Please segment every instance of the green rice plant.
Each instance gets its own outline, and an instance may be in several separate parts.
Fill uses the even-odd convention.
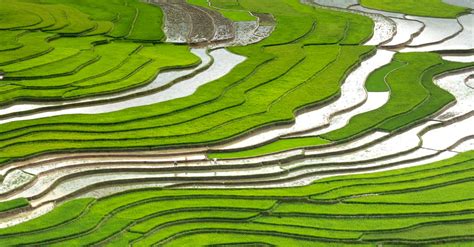
[[[86,14],[90,16],[91,19],[98,21],[119,22],[117,14],[120,13],[121,7],[126,7],[125,5],[127,1],[117,0],[98,1],[88,0],[42,0],[42,2],[52,4],[59,5],[63,5],[77,9]]]
[[[217,198],[209,199],[192,199],[165,201],[159,201],[139,202],[144,198],[128,200],[122,197],[120,203],[111,204],[114,199],[113,197],[99,202],[91,206],[88,212],[76,220],[63,224],[59,227],[48,229],[38,232],[26,233],[16,236],[10,236],[7,238],[0,238],[1,245],[13,245],[53,241],[61,240],[63,238],[81,234],[84,235],[71,240],[70,244],[77,245],[78,243],[85,244],[90,244],[101,240],[120,231],[134,221],[160,212],[164,212],[168,210],[174,210],[205,207],[203,210],[214,208],[224,208],[228,207],[237,208],[265,209],[271,207],[275,202],[271,200],[262,200],[254,201],[242,199],[221,199]],[[110,210],[116,209],[118,211],[113,217],[106,217]],[[93,231],[89,234],[83,234],[95,228],[101,221],[100,228]],[[131,204],[138,199],[138,204]],[[68,242],[60,241],[61,245]],[[121,207],[122,205],[127,207]]]
[[[134,78],[134,75],[145,69],[146,67],[150,67],[152,60],[139,56],[132,56],[125,61],[117,69],[113,70],[113,73],[106,74],[101,76],[77,82],[77,84],[74,84],[81,87],[77,88],[73,88],[63,94],[62,98],[71,98],[101,93],[105,93],[112,88],[113,89],[110,85],[114,83],[123,83],[127,87],[134,84],[126,81],[129,80],[134,83],[143,82]],[[151,73],[155,76],[155,69],[150,69]]]
[[[390,91],[390,89],[388,85],[387,86],[386,78],[388,74],[406,65],[405,63],[398,61],[394,61],[390,63],[380,68],[379,68],[370,74],[365,83],[365,86],[368,92],[386,92]]]
[[[236,22],[243,21],[255,21],[256,17],[251,15],[249,11],[247,11],[240,6],[238,2],[236,2],[233,4],[226,3],[213,1],[208,2],[207,0],[186,0],[187,3],[205,8],[219,12],[223,16],[231,20]]]
[[[314,44],[335,44],[339,42],[344,38],[346,30],[346,26],[347,24],[345,19],[339,18],[333,14],[329,14],[321,11],[318,16],[314,30],[306,36],[302,42],[309,45]]]
[[[31,232],[32,233],[23,233],[18,235],[12,236],[8,235],[3,238],[0,238],[0,243],[4,246],[8,246],[25,244],[30,243],[38,243],[43,242],[47,240],[59,240],[67,236],[74,234],[83,233],[90,229],[94,228],[101,219],[101,215],[87,214],[78,220],[70,221],[60,225],[60,227]],[[68,211],[67,214],[71,214]]]
[[[6,65],[11,63],[29,59],[45,54],[52,50],[46,41],[46,39],[53,37],[55,35],[39,32],[30,32],[20,36],[18,42],[23,45],[20,49],[8,50],[0,52],[0,66]]]
[[[99,230],[87,235],[81,237],[75,238],[69,241],[65,240],[51,246],[64,246],[64,244],[76,246],[77,245],[92,244],[103,240],[117,233],[124,228],[131,224],[130,220],[124,219],[120,217],[114,217],[105,224],[101,226]],[[228,211],[219,212],[213,211],[208,212],[200,212],[196,213],[186,212],[181,213],[179,212],[168,215],[161,217],[155,218],[161,220],[165,223],[173,223],[177,221],[184,221],[189,220],[196,221],[210,219],[244,219],[255,215],[255,212],[249,213],[250,212]],[[139,225],[143,227],[143,222],[134,226],[131,231],[135,232],[135,229],[141,229],[135,227]],[[146,212],[154,212],[149,210]]]
[[[30,88],[19,87],[15,87],[11,89],[13,90],[8,90],[1,95],[0,94],[0,99],[3,100],[3,104],[7,105],[12,102],[9,100],[13,99],[34,100],[40,98],[44,101],[49,99],[53,100],[57,99],[58,95],[65,93],[66,88],[56,88],[45,90],[41,90]]]
[[[448,215],[428,216],[421,216],[399,217],[395,216],[391,217],[378,217],[369,215],[365,217],[322,217],[306,215],[294,216],[286,216],[283,214],[272,216],[263,216],[255,219],[254,221],[267,224],[286,225],[319,228],[323,228],[337,230],[354,231],[355,229],[359,231],[371,231],[378,232],[408,228],[414,225],[425,224],[435,224],[439,222],[458,220],[468,220],[473,219],[473,214]]]
[[[393,203],[393,202],[410,204],[411,203],[439,203],[451,201],[459,201],[463,200],[474,199],[474,193],[472,189],[474,182],[472,181],[465,181],[457,183],[449,184],[442,186],[433,186],[426,189],[409,192],[388,193],[386,194],[370,195],[362,197],[350,199],[349,201],[363,202],[374,203]]]
[[[98,46],[93,50],[86,50],[81,52],[88,54],[92,57],[99,56],[99,60],[88,66],[82,66],[77,69],[77,63],[81,63],[85,60],[83,56],[75,57],[69,57],[72,59],[61,60],[16,73],[12,72],[11,75],[33,75],[38,78],[42,71],[52,74],[45,75],[46,78],[17,81],[11,81],[16,85],[21,85],[24,87],[15,91],[5,92],[2,96],[3,101],[11,101],[19,94],[24,97],[35,98],[39,94],[46,91],[51,98],[67,98],[78,97],[117,91],[147,83],[154,79],[160,71],[170,68],[176,68],[194,65],[198,63],[198,58],[190,52],[187,47],[181,47],[170,45],[159,45],[142,47],[138,44],[126,42],[116,42]],[[62,73],[67,76],[58,76],[58,74],[53,79],[54,73]],[[75,73],[65,72],[72,69],[77,71]],[[31,93],[29,93],[24,89],[32,88]],[[67,63],[67,66],[57,66],[62,63]],[[46,66],[51,69],[45,69]]]
[[[405,128],[415,124],[421,120],[429,116],[434,114],[450,103],[455,101],[455,97],[448,92],[435,85],[433,81],[433,78],[438,75],[450,71],[458,70],[474,66],[474,63],[443,62],[443,63],[426,71],[421,79],[421,83],[430,93],[429,98],[415,109],[384,122],[380,127],[381,130],[391,131],[399,129],[403,127]]]
[[[6,73],[14,72],[18,71],[27,70],[49,63],[63,60],[71,57],[78,54],[80,51],[76,49],[72,48],[59,47],[44,55],[23,61],[6,65],[0,68]]]
[[[170,201],[166,196],[151,196],[152,200],[147,200],[148,195],[135,194],[130,197],[113,196],[105,199],[95,206],[92,212],[100,213],[106,215],[110,210],[110,206],[117,208],[131,204],[134,205],[134,209],[127,206],[124,210],[117,213],[117,217],[129,219],[140,219],[154,213],[180,209],[205,208],[213,208],[256,209],[267,209],[273,206],[276,201],[268,199],[258,200],[223,197],[216,197],[214,196],[210,198],[202,197],[204,198],[194,198],[190,197],[186,198],[174,198]]]
[[[467,12],[467,9],[462,7],[457,6],[446,3],[441,0],[361,0],[361,5],[370,8],[393,12],[397,12],[412,15],[445,18],[455,18],[460,15]]]
[[[238,0],[211,0],[211,4],[217,8],[226,9],[230,9],[245,10],[240,5]]]
[[[25,10],[29,12],[24,13],[25,17],[20,17],[13,15],[6,15],[5,21],[6,23],[13,22],[17,22],[20,24],[14,27],[32,30],[36,30],[40,29],[46,31],[50,31],[69,35],[82,33],[93,29],[96,25],[93,20],[92,22],[87,15],[74,8],[58,4],[50,4],[46,5],[43,3],[12,0],[1,4],[10,10],[14,9],[21,13]],[[23,18],[30,19],[29,15],[33,15],[41,20],[31,25],[22,25]],[[2,12],[9,10],[0,10]]]
[[[15,235],[21,236],[21,234],[29,233],[59,226],[73,220],[81,215],[86,209],[95,199],[89,198],[85,199],[79,199],[72,201],[67,202],[55,208],[55,210],[49,213],[21,224],[17,225],[7,228],[0,229],[0,239],[5,238],[9,238]],[[17,199],[20,201],[22,200],[27,202],[26,199]]]
[[[368,214],[368,213],[376,215],[388,215],[390,216],[411,214],[416,215],[441,213],[458,212],[473,210],[473,200],[467,200],[469,201],[442,203],[444,204],[435,204],[430,206],[417,204],[399,205],[401,204],[380,204],[354,203],[319,204],[305,203],[282,203],[273,211],[274,213],[297,214],[301,212],[312,215],[319,216],[331,216],[331,217],[340,215],[345,216],[355,216],[359,215],[363,216]]]
[[[107,35],[109,32],[113,30],[114,26],[115,25],[111,22],[107,21],[96,21],[96,28],[84,34],[85,35],[89,36],[100,35]]]
[[[51,28],[55,29],[58,25],[65,27],[64,22],[68,22],[64,10],[58,9],[54,6],[46,6],[42,4],[39,4],[31,2],[14,0],[9,3],[19,8],[28,10],[33,12],[33,13],[41,18],[41,22],[37,23],[37,24],[25,27],[22,27],[22,29],[32,30],[50,30]]]
[[[136,8],[132,8],[118,5],[119,6],[113,6],[117,8],[114,10],[118,12],[116,13],[117,17],[117,22],[114,23],[114,27],[111,32],[110,31],[108,35],[115,38],[122,38],[127,37],[130,33],[133,27],[133,24],[137,15],[138,11]]]
[[[371,181],[371,184],[351,185],[332,189],[313,196],[316,199],[334,199],[348,196],[349,200],[351,196],[368,194],[403,193],[413,191],[420,191],[436,187],[439,187],[454,183],[459,183],[464,181],[463,178],[474,173],[474,170],[465,167],[472,165],[473,161],[468,161],[468,162],[457,164],[460,167],[446,169],[444,174],[439,171],[428,173],[432,176],[426,174],[421,178],[415,172],[414,176],[407,176],[407,178],[392,180],[385,179],[381,182]],[[415,198],[413,202],[417,202]]]
[[[101,225],[101,227],[93,232],[93,234],[87,234],[84,236],[75,238],[71,240],[64,239],[59,241],[60,242],[48,244],[48,246],[58,246],[58,247],[66,245],[71,246],[85,246],[93,244],[101,241],[105,239],[111,235],[117,234],[130,224],[130,220],[128,219],[116,218],[112,218],[107,221],[108,224]],[[67,234],[63,237],[69,237]]]
[[[2,13],[0,16],[0,29],[5,30],[13,28],[22,28],[32,26],[40,23],[43,21],[41,16],[37,15],[32,12],[28,11],[28,9],[21,5],[16,2],[5,0],[0,1],[0,13]]]
[[[137,2],[130,5],[136,7],[137,11],[137,15],[133,23],[133,27],[127,37],[129,39],[151,41],[158,41],[164,38],[164,34],[162,30],[162,24],[163,14],[160,8],[152,5],[147,5],[137,1]]]
[[[18,30],[14,31],[6,30],[0,30],[0,51],[11,50],[20,48],[22,46],[18,41],[19,36],[24,33],[24,31]]]
[[[70,23],[67,13],[75,10],[66,6],[60,5],[49,5],[47,9],[46,10],[50,16],[52,16],[54,20],[54,24],[52,25],[41,28],[41,31],[48,32],[54,32],[59,30],[65,28],[71,24],[77,26],[77,24]],[[69,34],[73,35],[78,34],[80,31],[75,33],[73,32]],[[84,20],[83,21],[91,22],[89,21],[91,20],[88,19]],[[81,29],[82,32],[85,29]],[[35,7],[39,6],[37,4]],[[92,27],[92,25],[88,27]]]
[[[164,36],[162,29],[162,13],[160,9],[156,7],[138,0],[109,0],[105,1],[83,0],[74,1],[72,0],[44,0],[45,3],[59,4],[67,6],[74,11],[68,17],[77,25],[81,24],[80,18],[87,16],[94,22],[94,27],[88,29],[86,35],[106,34],[116,38],[128,38],[136,40],[149,41],[160,41]],[[65,32],[69,32],[68,28],[59,31]]]
[[[329,242],[324,240],[308,239],[302,238],[298,239],[287,236],[279,236],[272,234],[264,234],[252,232],[236,231],[227,231],[217,232],[210,230],[208,231],[199,231],[191,232],[177,236],[175,236],[171,242],[164,243],[163,246],[178,247],[190,246],[191,242],[193,246],[205,246],[212,242],[212,246],[289,246],[312,247],[330,247],[353,246],[373,246],[373,244],[361,243]]]
[[[105,243],[105,246],[109,247],[124,246],[128,246],[130,242],[142,236],[143,235],[133,232],[121,232],[119,236],[109,240]]]
[[[27,87],[54,87],[63,86],[81,80],[87,80],[87,78],[93,78],[113,71],[116,67],[121,65],[126,58],[139,48],[140,44],[128,43],[121,43],[119,42],[96,46],[93,50],[83,50],[78,57],[74,57],[54,63],[50,63],[33,69],[11,74],[25,77],[29,76],[40,77],[47,77],[47,78],[36,80],[25,80],[15,83]],[[58,62],[67,64],[63,66],[58,66]],[[45,71],[43,76],[40,71]]]
[[[444,222],[440,224],[428,224],[417,227],[412,229],[408,229],[396,232],[378,233],[374,233],[364,234],[361,239],[374,241],[381,240],[392,240],[392,239],[409,241],[410,240],[437,240],[437,238],[454,238],[459,237],[462,242],[463,238],[467,242],[472,242],[469,240],[473,238],[474,220],[470,219],[472,220],[460,221]]]
[[[270,225],[258,223],[234,222],[224,222],[212,221],[210,222],[192,222],[185,224],[175,224],[165,228],[163,228],[134,242],[134,246],[150,246],[155,244],[162,245],[171,240],[177,235],[183,232],[200,231],[208,230],[208,232],[218,232],[224,230],[231,232],[236,232],[259,233],[259,235],[298,235],[302,238],[331,239],[356,240],[360,234],[359,232],[334,231],[323,229],[305,228],[283,225]]]
[[[351,231],[355,230],[362,231],[383,231],[408,228],[414,225],[423,224],[430,224],[453,220],[460,220],[473,219],[473,214],[448,215],[430,216],[397,217],[372,217],[369,215],[366,217],[313,217],[308,215],[294,216],[286,216],[282,214],[275,216],[263,216],[255,219],[254,221],[262,223],[282,225],[288,225],[318,228],[327,228],[335,230],[342,230]]]
[[[354,14],[349,15],[341,15],[341,17],[346,17],[346,27],[345,34],[344,38],[340,41],[341,44],[350,45],[357,45],[362,43],[368,40],[372,36],[374,28],[374,24],[372,20],[366,17]]]
[[[92,50],[85,50],[87,51],[82,51],[73,56],[70,56],[62,60],[43,65],[40,65],[33,68],[21,71],[12,72],[8,73],[8,78],[11,80],[16,80],[27,79],[31,76],[33,79],[45,77],[50,81],[49,77],[58,77],[69,74],[73,74],[77,71],[99,60],[101,58],[95,54]],[[25,80],[21,81],[15,82],[15,84],[19,84],[23,86],[38,87],[45,87],[51,85],[46,85],[42,83],[38,83],[30,81]]]
[[[10,201],[5,201],[0,203],[0,213],[20,208],[29,206],[29,201],[23,198],[17,198],[19,199],[8,200]]]
[[[194,65],[198,63],[198,59],[194,54],[190,53],[188,48],[169,45],[159,45],[143,47],[139,51],[140,45],[133,43],[119,43],[121,42],[98,46],[94,51],[88,50],[82,52],[87,52],[93,56],[100,56],[100,60],[88,66],[83,68],[72,75],[32,80],[15,81],[15,85],[23,85],[24,87],[16,91],[11,91],[2,95],[3,101],[13,100],[19,91],[23,97],[28,96],[33,98],[42,92],[51,91],[50,97],[56,97],[71,98],[116,91],[147,83],[154,79],[158,73],[162,70],[170,68],[176,68]],[[68,66],[58,66],[54,63],[43,65],[63,70],[67,70],[76,66],[72,60],[68,60]],[[53,73],[54,69],[46,70],[42,66],[37,68],[39,71],[48,71]],[[29,94],[25,92],[27,88],[35,89]],[[25,73],[39,74],[37,72],[29,70]],[[59,61],[56,63],[62,63],[66,61]]]
[[[94,29],[97,25],[94,21],[90,20],[89,16],[74,8],[63,6],[65,7],[60,7],[63,12],[68,22],[68,25],[63,28],[59,30],[57,30],[58,33],[65,34],[78,34],[86,32]],[[58,19],[60,18],[55,18]]]
[[[270,45],[285,44],[296,40],[312,30],[314,20],[311,16],[303,12],[299,9],[295,9],[294,6],[300,6],[300,4],[293,0],[289,1],[286,0],[282,1],[260,0],[261,1],[243,0],[238,2],[242,7],[250,11],[260,13],[271,13],[277,21],[277,24],[271,36],[260,43],[261,46]],[[297,3],[292,6],[288,3]]]
[[[95,44],[100,44],[107,43],[108,39],[108,38],[101,36],[82,36],[78,37],[62,37],[52,40],[51,40],[49,44],[55,48],[71,48],[81,50],[88,50],[94,48]]]
[[[224,210],[200,211],[185,211],[162,215],[158,215],[147,220],[141,222],[137,224],[130,228],[130,231],[142,233],[148,232],[162,225],[177,221],[190,220],[223,219],[239,219],[244,220],[255,216],[257,211],[252,211],[247,209],[248,211],[239,210],[238,208],[229,208]]]
[[[301,41],[306,44],[332,44],[336,43],[358,45],[369,39],[373,31],[373,23],[371,19],[360,15],[349,13],[343,13],[307,5],[303,5],[296,1],[289,0],[285,2],[290,5],[295,9],[308,15],[314,20],[315,24],[314,30],[306,35]]]

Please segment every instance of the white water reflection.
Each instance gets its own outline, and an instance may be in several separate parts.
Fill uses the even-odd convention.
[[[382,15],[376,14],[372,14],[366,13],[374,22],[374,33],[371,39],[364,44],[367,45],[379,45],[392,39],[395,34],[396,30],[396,25],[394,21],[389,18]]]
[[[402,133],[397,134],[370,147],[365,148],[350,152],[342,153],[337,155],[333,155],[320,157],[308,158],[302,161],[291,162],[285,165],[286,168],[292,168],[304,165],[317,164],[329,164],[347,162],[363,162],[367,160],[378,159],[392,155],[396,155],[411,150],[416,149],[420,144],[420,140],[419,133],[428,127],[438,123],[435,121],[430,121],[418,126],[417,126]]]
[[[474,9],[474,1],[472,0],[443,0],[443,2],[450,4],[469,8]]]
[[[474,62],[474,54],[469,55],[469,54],[467,55],[443,55],[442,57],[444,60],[458,62],[462,62],[466,63],[470,62]]]
[[[344,151],[346,152],[353,151],[371,143],[374,143],[387,136],[390,135],[388,132],[380,131],[375,131],[370,133],[369,133],[348,142],[344,142],[334,146],[309,148],[310,149],[305,150],[305,155],[311,156],[315,155],[319,155],[327,153],[341,152]]]
[[[39,217],[53,210],[55,206],[52,202],[43,205],[39,207],[16,214],[2,218],[0,220],[0,229],[10,227]]]
[[[355,116],[371,111],[375,110],[381,107],[386,104],[389,100],[390,96],[390,92],[368,92],[367,99],[364,104],[348,112],[338,115],[331,119],[330,123],[327,127],[310,132],[296,136],[304,137],[305,136],[316,136],[320,135],[342,128],[347,125],[348,125],[350,120]]]
[[[461,153],[462,152],[467,152],[473,150],[474,150],[474,138],[470,138],[472,139],[467,140],[456,147],[452,149],[452,151]]]
[[[230,72],[233,68],[245,60],[246,58],[242,56],[234,54],[224,49],[218,49],[210,52],[210,54],[214,59],[214,63],[205,71],[192,77],[192,78],[181,81],[162,91],[147,95],[112,103],[89,106],[67,109],[63,109],[52,112],[45,112],[19,117],[12,118],[4,120],[0,120],[0,124],[16,121],[33,119],[70,114],[95,114],[112,112],[134,107],[149,105],[174,99],[185,97],[191,95],[201,86],[207,83],[215,80]]]
[[[0,184],[0,194],[8,193],[9,192],[14,189],[24,185],[28,183],[34,179],[34,176],[21,170],[15,170],[7,175]]]
[[[324,6],[334,7],[343,8],[347,8],[350,6],[358,4],[358,0],[312,0],[313,3]]]
[[[450,74],[436,78],[434,81],[438,86],[455,96],[456,100],[455,105],[449,108],[437,117],[436,116],[436,120],[444,121],[452,119],[459,116],[462,116],[471,112],[474,111],[474,89],[468,86],[465,79],[474,74],[474,69],[472,68],[469,70],[464,72],[458,73]]]
[[[457,141],[469,136],[474,136],[474,116],[468,118],[449,125],[442,128],[432,130],[424,134],[422,138],[423,142],[423,147],[426,148],[436,150],[445,150],[454,145]]]
[[[462,32],[455,36],[441,43],[432,45],[425,46],[414,48],[406,48],[401,50],[401,52],[424,52],[428,51],[449,50],[467,50],[474,49],[474,14],[467,14],[469,15],[464,15],[458,18],[459,21],[464,28]]]
[[[365,174],[399,169],[418,166],[424,165],[443,160],[450,158],[456,155],[457,153],[448,151],[432,156],[426,156],[422,158],[418,157],[413,160],[407,160],[403,162],[396,163],[389,166],[385,165],[391,161],[377,162],[373,162],[367,165],[356,165],[336,167],[332,170],[333,172],[329,175],[319,175],[307,176],[303,178],[296,180],[288,182],[276,182],[276,184],[270,184],[262,186],[241,186],[249,188],[256,187],[286,187],[303,186],[308,185],[312,183],[317,180],[330,177],[345,175]],[[329,170],[326,168],[313,168],[311,169],[307,169],[297,172],[297,174],[306,174],[310,172],[325,171]],[[359,169],[359,172],[354,170]],[[434,151],[430,152],[434,154]],[[365,167],[365,170],[361,169]],[[429,150],[427,153],[430,154]]]
[[[262,175],[281,172],[283,170],[278,166],[273,166],[250,168],[244,168],[220,170],[214,170],[208,166],[198,171],[158,171],[140,167],[141,171],[133,171],[121,172],[119,168],[108,165],[93,167],[76,167],[53,171],[43,176],[39,176],[37,181],[32,188],[12,196],[8,199],[18,198],[22,197],[26,198],[37,197],[29,201],[33,206],[51,201],[60,200],[79,190],[86,188],[92,185],[109,181],[128,180],[128,183],[132,183],[135,179],[156,179],[173,178],[186,180],[187,179],[209,177],[239,177],[253,175]],[[82,175],[76,177],[66,178],[70,174]],[[111,172],[103,172],[103,170],[108,170]]]
[[[407,19],[416,20],[424,23],[425,27],[422,33],[413,39],[413,41],[407,46],[417,46],[430,44],[438,42],[448,38],[454,35],[462,30],[462,28],[459,24],[456,19],[450,19],[436,18],[413,16],[406,16]]]
[[[366,8],[360,5],[357,5],[349,7],[349,9],[356,10],[363,12],[370,13],[378,14],[389,17],[402,18],[404,18],[405,14],[398,13],[392,12],[388,12],[374,9]]]
[[[411,41],[412,37],[423,28],[423,24],[417,21],[404,19],[394,18],[391,19],[396,23],[397,29],[396,34],[391,41],[386,44],[383,45],[386,46],[397,46],[402,45]]]

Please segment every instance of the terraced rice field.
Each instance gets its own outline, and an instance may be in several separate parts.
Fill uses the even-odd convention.
[[[0,246],[406,246],[472,246],[474,242],[474,72],[474,3],[468,0],[188,0],[0,0]]]

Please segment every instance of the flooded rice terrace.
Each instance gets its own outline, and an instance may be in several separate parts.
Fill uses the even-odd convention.
[[[467,13],[451,19],[415,16],[372,9],[361,6],[358,0],[305,0],[301,3],[367,16],[374,21],[373,35],[362,44],[375,47],[373,54],[365,57],[344,78],[337,96],[321,105],[305,107],[294,113],[294,120],[285,124],[256,128],[225,140],[195,147],[158,149],[101,151],[44,154],[9,163],[0,168],[3,179],[0,185],[0,199],[4,201],[30,197],[31,208],[0,219],[0,228],[11,226],[40,216],[54,209],[54,203],[72,198],[103,197],[132,189],[165,187],[186,188],[275,188],[308,185],[319,179],[336,176],[367,173],[419,166],[453,157],[460,152],[471,150],[474,144],[474,71],[472,67],[438,75],[433,78],[434,84],[454,96],[455,100],[434,114],[413,124],[392,132],[377,128],[345,139],[318,146],[296,147],[277,152],[226,159],[209,158],[209,152],[236,152],[248,150],[291,138],[316,137],[349,126],[353,117],[385,107],[393,95],[393,91],[373,92],[366,89],[366,81],[371,74],[391,62],[397,52],[438,52],[447,61],[474,62],[474,13]],[[191,68],[164,70],[150,83],[141,87],[107,95],[55,102],[20,101],[0,108],[0,124],[72,114],[94,114],[107,113],[164,102],[193,95],[199,88],[225,76],[240,65],[245,65],[249,58],[231,52],[227,47],[242,46],[258,43],[272,35],[278,28],[278,22],[272,14],[248,12],[256,20],[232,21],[213,9],[189,4],[184,0],[154,0],[150,2],[163,10],[166,42],[190,46],[191,52],[202,61]],[[447,3],[473,8],[473,0],[442,0]]]

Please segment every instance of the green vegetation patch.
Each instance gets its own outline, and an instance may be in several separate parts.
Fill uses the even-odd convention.
[[[193,239],[196,235],[199,243],[212,244],[228,241],[236,243],[255,240],[251,237],[231,241],[226,237],[258,234],[262,241],[272,243],[276,239],[297,245],[322,241],[329,244],[373,244],[388,241],[394,244],[423,244],[427,239],[431,243],[451,243],[474,237],[471,230],[473,221],[471,183],[474,152],[467,152],[445,160],[426,165],[391,171],[327,178],[308,186],[293,188],[259,189],[207,189],[203,190],[183,189],[147,189],[122,193],[97,200],[87,199],[74,200],[37,219],[0,231],[0,245],[32,244],[65,245],[117,244],[124,245],[148,246],[155,244],[172,246],[182,243],[182,239]],[[211,234],[216,234],[216,238],[204,239]],[[439,194],[451,196],[442,199]],[[442,227],[452,229],[442,232]]]
[[[29,203],[27,199],[21,198],[17,198],[19,199],[8,200],[10,201],[5,201],[0,203],[0,213],[1,213],[16,209],[29,206]]]
[[[87,206],[91,204],[95,200],[91,198],[85,199],[79,199],[67,202],[55,208],[52,212],[18,225],[7,228],[0,229],[0,238],[7,238],[11,235],[19,235],[31,232],[48,229],[53,227],[58,226],[73,220],[78,217],[86,210]],[[26,199],[18,199],[18,201],[25,200],[26,202]]]
[[[474,229],[474,219],[463,221],[459,221],[445,222],[441,224],[428,224],[414,228],[415,229],[408,229],[397,232],[391,233],[379,233],[365,234],[362,238],[366,240],[396,239],[401,240],[428,240],[438,238],[456,238],[463,239],[464,236],[467,240],[472,238],[472,229]]]
[[[452,201],[474,200],[474,192],[472,189],[474,185],[474,181],[460,181],[459,183],[437,187],[430,188],[422,191],[399,193],[372,195],[351,199],[351,201],[373,203],[385,203],[396,202],[408,204],[413,203],[440,203]],[[416,200],[414,201],[414,197]]]
[[[87,37],[86,38],[64,39],[72,41],[69,47],[64,48],[65,45],[61,38],[51,43],[55,48],[53,51],[43,56],[7,66],[1,67],[7,74],[7,78],[2,81],[5,85],[21,86],[13,90],[6,88],[0,98],[4,102],[10,102],[14,100],[23,98],[34,99],[40,99],[46,96],[50,99],[76,98],[119,91],[149,83],[156,77],[158,73],[166,69],[187,67],[197,65],[200,61],[198,57],[191,53],[188,47],[169,44],[144,45],[128,42],[114,42],[98,45],[93,47],[92,43],[98,40],[97,38]],[[74,44],[85,49],[79,51]],[[56,58],[49,62],[48,59]]]
[[[361,5],[370,8],[382,10],[392,12],[396,12],[411,15],[445,18],[455,18],[462,14],[466,13],[468,9],[462,7],[451,5],[446,3],[441,0],[361,0]]]
[[[390,89],[386,82],[386,78],[388,74],[400,68],[405,65],[405,64],[399,61],[394,61],[376,70],[370,74],[366,81],[365,86],[368,92],[388,92]]]
[[[219,12],[223,16],[231,20],[236,22],[243,21],[255,21],[257,18],[251,14],[251,13],[240,6],[239,2],[235,1],[219,0],[186,0],[187,3],[205,8]]]
[[[341,242],[337,243],[333,243],[322,240],[314,240],[316,239],[309,240],[304,238],[298,239],[287,236],[272,234],[262,234],[261,232],[239,231],[221,231],[217,234],[215,230],[204,230],[202,231],[196,230],[175,237],[172,241],[163,244],[163,246],[176,247],[180,247],[187,246],[187,244],[192,243],[196,246],[205,246],[212,242],[212,246],[227,246],[231,247],[244,246],[266,246],[291,246],[314,247],[335,247],[354,246],[354,243],[345,243]],[[370,244],[365,244],[359,243],[356,245],[361,247],[365,246],[373,246]]]

